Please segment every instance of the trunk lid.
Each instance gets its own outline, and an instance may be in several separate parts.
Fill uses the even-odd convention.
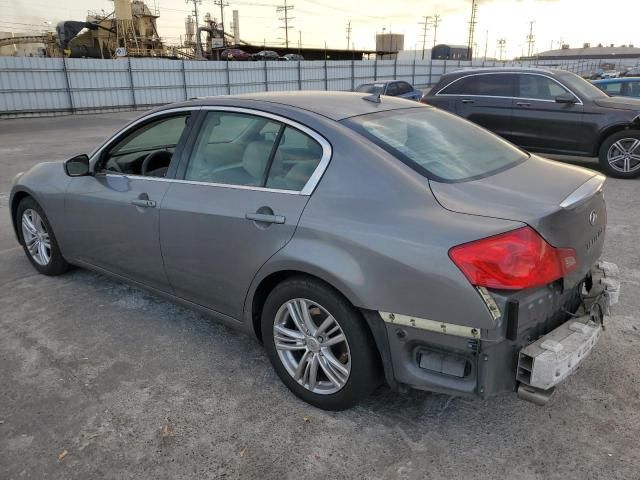
[[[578,261],[578,268],[565,278],[565,287],[571,287],[581,281],[602,253],[606,223],[606,210],[602,188],[604,177],[593,171],[533,156],[526,161],[512,168],[478,180],[454,183],[429,182],[434,195],[443,207],[455,212],[524,222],[533,228],[549,243],[555,247],[569,247],[575,249]]]

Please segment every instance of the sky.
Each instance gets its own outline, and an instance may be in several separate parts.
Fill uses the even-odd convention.
[[[530,22],[534,21],[535,51],[543,51],[559,47],[562,42],[578,48],[584,43],[640,46],[640,31],[637,27],[640,10],[640,0],[479,0],[477,10],[477,24],[475,38],[477,56],[483,56],[486,48],[488,57],[496,56],[498,38],[506,39],[506,58],[526,54]],[[375,49],[375,32],[404,33],[406,50],[422,49],[422,23],[425,16],[440,15],[437,43],[467,44],[471,0],[378,0],[356,1],[334,0],[287,0],[292,5],[289,35],[290,45],[297,46],[300,33],[303,47],[322,47],[326,43],[329,48],[347,48],[347,23],[351,21],[351,45],[358,49]],[[0,0],[0,31],[33,33],[52,28],[59,20],[84,20],[88,10],[113,11],[113,1],[106,0]],[[230,5],[225,8],[225,28],[229,32],[233,9],[239,10],[241,39],[250,43],[273,45],[284,44],[284,29],[275,8],[285,0],[226,0]],[[186,0],[155,0],[161,15],[157,22],[160,34],[168,44],[178,44],[184,32],[184,20],[193,8],[193,3]],[[198,6],[201,17],[208,11],[217,19],[221,9],[210,0],[202,0]],[[433,43],[432,31],[427,32],[427,47]],[[154,5],[154,0],[147,0],[148,5]]]

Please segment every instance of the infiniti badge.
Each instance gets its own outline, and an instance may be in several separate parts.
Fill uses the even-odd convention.
[[[595,210],[592,210],[589,216],[589,223],[594,226],[597,220],[598,216]]]

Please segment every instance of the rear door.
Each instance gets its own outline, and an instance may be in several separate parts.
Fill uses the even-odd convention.
[[[171,183],[165,197],[160,215],[160,238],[165,267],[170,283],[178,296],[236,319],[241,318],[244,299],[251,281],[261,266],[290,240],[310,195],[331,156],[329,143],[316,133],[297,123],[261,112],[243,109],[217,108],[202,113],[206,116],[187,162],[181,164],[178,174],[179,179]]]
[[[458,115],[486,128],[507,139],[511,140],[511,126],[512,104],[515,91],[514,74],[508,73],[483,73],[467,75],[453,82],[437,93],[437,98],[441,96],[455,98],[455,111]]]
[[[579,98],[557,80],[542,74],[520,73],[518,77],[517,86],[518,92],[514,104],[512,123],[512,129],[513,141],[522,147],[533,151],[567,153],[583,153],[589,149],[587,145],[592,143],[587,126],[583,124],[583,115],[584,107]],[[575,98],[575,103],[558,103],[555,98],[567,95]]]

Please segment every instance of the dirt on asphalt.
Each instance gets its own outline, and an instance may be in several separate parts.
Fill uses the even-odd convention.
[[[311,479],[353,478],[374,479],[640,479],[640,294],[640,180],[609,180],[606,195],[610,216],[604,257],[620,265],[623,284],[621,298],[598,345],[580,369],[557,389],[548,406],[538,407],[506,394],[482,402],[414,391],[403,395],[381,388],[365,402],[348,411],[328,414],[297,400],[276,377],[259,343],[205,317],[99,275],[78,269],[56,279],[36,274],[13,236],[7,205],[10,183],[14,175],[42,160],[62,159],[88,151],[136,113],[123,113],[0,121],[0,479],[206,479],[210,478]],[[597,169],[593,160],[574,162]]]

